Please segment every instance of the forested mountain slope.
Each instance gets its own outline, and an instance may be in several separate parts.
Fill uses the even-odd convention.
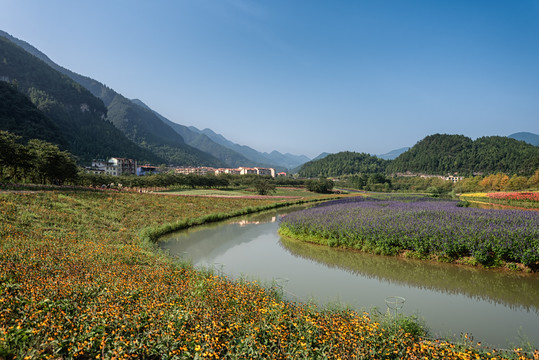
[[[163,159],[141,148],[125,137],[113,124],[106,120],[107,109],[101,100],[92,95],[88,90],[68,77],[53,69],[42,61],[3,37],[0,38],[0,78],[14,85],[17,90],[28,97],[31,101],[55,126],[48,128],[57,138],[42,139],[54,142],[78,157],[81,162],[88,163],[95,158],[103,158],[113,156],[130,157],[149,162],[162,163]],[[19,130],[12,127],[10,131],[20,134],[24,131],[23,122],[19,122]]]
[[[24,143],[31,139],[38,139],[53,143],[65,148],[67,147],[68,141],[61,135],[58,126],[33,104],[27,96],[19,92],[13,84],[4,81],[0,81],[0,129],[21,136]]]
[[[210,155],[186,144],[183,138],[168,125],[163,122],[153,111],[135,104],[130,100],[121,95],[117,94],[108,107],[108,119],[130,139],[136,143],[165,159],[168,164],[180,166],[225,166],[225,163]]]
[[[95,96],[102,100],[106,107],[109,119],[130,139],[141,146],[158,155],[161,163],[167,163],[179,165],[204,165],[221,166],[225,164],[211,155],[188,145],[169,126],[165,124],[152,112],[140,107],[108,87],[97,81],[88,77],[75,73],[56,64],[47,56],[31,45],[0,30],[0,36],[8,39],[43,61],[56,70],[70,78],[88,90]]]
[[[304,163],[309,158],[288,154],[283,155],[277,152],[265,155],[249,147],[235,144],[226,139],[222,138],[228,146],[214,139],[206,133],[195,128],[177,124],[167,119],[151,109],[139,100],[132,100],[132,104],[140,106],[153,112],[162,122],[171,127],[182,137],[186,145],[208,154],[204,155],[180,145],[180,150],[174,149],[170,142],[163,146],[157,143],[137,142],[164,156],[169,160],[179,161],[181,152],[185,152],[184,161],[190,165],[197,157],[201,157],[199,165],[255,166],[289,167],[293,164]],[[155,132],[159,133],[162,126],[157,123],[154,118],[147,113],[142,116],[139,110],[135,108],[129,110],[130,104],[126,103],[124,97],[98,81],[71,71],[54,63],[50,58],[31,45],[0,30],[0,37],[5,37],[40,59],[56,70],[66,75],[89,90],[93,95],[101,99],[109,111],[109,115],[114,119],[115,125],[121,124],[123,130],[127,132],[129,127],[125,123],[132,120],[120,117],[129,114],[139,114],[137,118],[139,123],[136,129],[130,129],[129,137],[133,139],[133,135],[136,131],[139,140],[142,136],[155,139]],[[140,130],[141,121],[149,122],[144,126],[145,130]],[[169,150],[173,154],[166,155]],[[120,102],[117,96],[122,97]],[[211,134],[216,134],[210,130]],[[156,129],[151,128],[155,125]]]
[[[311,178],[320,177],[333,177],[345,175],[362,173],[366,174],[379,173],[384,173],[389,161],[381,159],[365,153],[347,152],[340,152],[335,154],[330,154],[323,158],[318,160],[305,163],[298,171],[299,176]]]
[[[415,145],[409,150],[398,157],[389,164],[387,169],[387,173],[399,173],[406,172],[432,174],[449,174],[458,173],[462,175],[472,175],[476,173],[491,173],[502,172],[514,174],[529,174],[539,167],[539,148],[514,139],[497,136],[483,137],[473,140],[462,135],[435,134],[426,137]]]
[[[152,112],[156,116],[165,124],[169,126],[179,135],[180,135],[187,144],[206,153],[211,155],[230,167],[245,166],[253,166],[258,165],[240,154],[221,145],[216,143],[203,134],[192,131],[189,127],[175,123],[153,110],[141,101],[138,99],[131,100],[134,104],[142,107]]]

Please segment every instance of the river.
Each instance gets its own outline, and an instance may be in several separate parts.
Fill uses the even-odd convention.
[[[390,296],[400,296],[406,300],[400,312],[409,315],[416,315],[423,319],[434,337],[458,339],[462,333],[468,333],[477,341],[499,348],[512,348],[526,342],[539,349],[539,275],[516,273],[425,261],[373,255],[347,251],[280,238],[277,233],[280,216],[298,208],[286,208],[192,228],[168,235],[161,239],[160,247],[171,255],[190,260],[196,267],[206,267],[231,277],[258,281],[264,285],[276,284],[282,287],[285,296],[290,300],[304,302],[312,301],[324,306],[347,306],[360,311],[389,311],[384,299]]]

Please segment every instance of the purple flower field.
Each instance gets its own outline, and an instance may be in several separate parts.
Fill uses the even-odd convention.
[[[281,223],[281,232],[292,236],[319,241],[330,246],[340,246],[387,255],[394,255],[406,250],[413,251],[421,255],[439,255],[453,260],[471,255],[481,264],[492,265],[500,261],[521,263],[529,266],[539,262],[539,213],[532,211],[506,210],[492,210],[458,207],[456,201],[435,200],[431,198],[403,197],[381,200],[365,197],[355,197],[328,202],[316,207],[293,213],[285,217]]]

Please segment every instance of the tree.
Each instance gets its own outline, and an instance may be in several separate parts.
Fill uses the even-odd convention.
[[[253,181],[253,185],[255,189],[259,195],[266,195],[270,193],[274,193],[276,188],[274,184],[270,181],[270,179],[263,177],[259,177]]]
[[[20,170],[26,171],[29,167],[29,157],[26,148],[18,142],[22,138],[9,132],[0,130],[0,176],[2,177],[6,176],[15,180],[19,179],[20,174]]]
[[[75,161],[71,154],[66,151],[61,151],[56,145],[37,139],[33,139],[28,142],[27,148],[31,158],[31,162],[34,174],[34,180],[39,181],[42,185],[48,182],[52,184],[60,185],[67,181],[74,181],[77,177],[78,173],[78,169]]]
[[[317,180],[307,180],[305,184],[306,184],[307,191],[308,190],[312,192],[321,193],[329,193],[333,189],[334,185],[333,181],[329,179],[321,178]]]

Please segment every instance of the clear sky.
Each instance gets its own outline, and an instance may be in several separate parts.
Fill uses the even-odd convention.
[[[539,133],[539,0],[452,0],[448,1],[412,0],[258,0],[99,0],[85,1],[63,0],[0,0],[0,29],[35,46],[60,65],[101,82],[129,98],[137,98],[174,122],[203,129],[209,128],[233,141],[263,151],[275,150],[314,157],[323,152],[353,151],[380,154],[402,147],[409,146],[434,133],[461,134],[474,138],[492,135],[506,136],[521,131]]]

